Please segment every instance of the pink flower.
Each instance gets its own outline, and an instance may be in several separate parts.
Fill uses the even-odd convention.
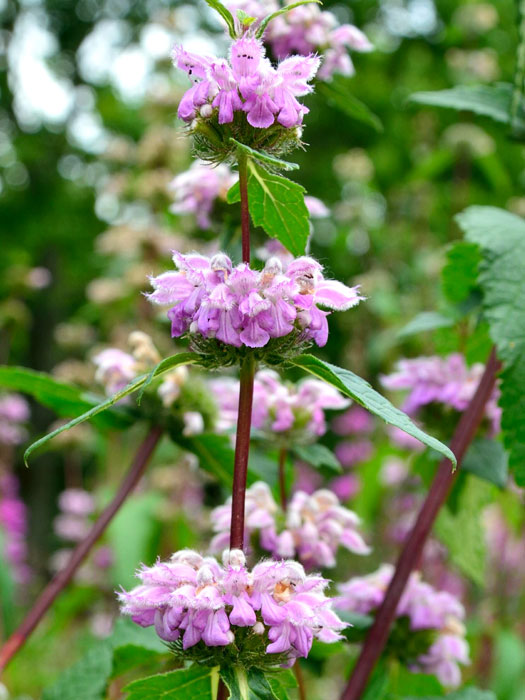
[[[0,444],[9,445],[17,445],[23,442],[26,437],[26,430],[22,424],[29,419],[29,406],[26,400],[21,396],[17,394],[4,394],[0,399]]]
[[[172,325],[172,337],[179,337],[187,332],[199,334],[235,346],[263,347],[273,338],[283,337],[295,330],[303,340],[313,340],[319,345],[325,345],[328,335],[327,312],[321,311],[317,304],[340,310],[351,308],[362,299],[357,288],[350,288],[339,282],[324,279],[321,265],[310,258],[298,258],[284,271],[281,263],[275,258],[268,260],[264,269],[259,272],[243,263],[234,268],[229,257],[221,252],[210,259],[196,254],[185,255],[175,252],[173,258],[179,271],[164,273],[150,280],[155,290],[147,296],[154,303],[165,305],[174,304],[167,313]]]
[[[465,630],[462,621],[465,615],[464,608],[458,599],[450,593],[437,590],[432,586],[422,581],[418,572],[412,572],[396,612],[397,618],[408,617],[411,630],[435,630],[437,634],[434,641],[425,653],[419,655],[410,666],[412,670],[436,675],[442,684],[448,687],[457,687],[461,681],[461,672],[458,664],[469,664],[468,645],[464,638]],[[346,583],[339,586],[340,596],[337,600],[336,608],[363,614],[374,613],[383,601],[386,591],[395,570],[391,565],[384,564],[374,573],[367,576],[352,578]]]
[[[231,172],[227,165],[221,164],[215,167],[199,162],[194,162],[188,170],[176,176],[169,185],[169,189],[173,194],[174,200],[169,210],[176,214],[195,214],[198,226],[202,229],[208,229],[211,225],[210,215],[216,202],[221,200],[225,201],[227,192],[237,179],[237,175]]]
[[[246,35],[232,43],[229,60],[198,56],[189,53],[180,48],[175,49],[173,56],[175,65],[186,72],[197,83],[185,93],[179,105],[178,116],[185,121],[191,121],[199,115],[204,116],[203,105],[209,105],[208,110],[217,109],[219,123],[224,124],[233,122],[235,112],[245,112],[248,123],[256,128],[268,128],[276,121],[287,128],[299,126],[308,109],[297,101],[296,97],[305,95],[312,90],[309,84],[319,67],[320,59],[313,56],[303,56],[291,57],[281,62],[275,69],[265,55],[262,43],[253,37]]]
[[[360,522],[356,514],[340,505],[338,498],[333,492],[323,489],[317,491],[310,495],[301,491],[296,491],[286,509],[284,528],[279,529],[279,508],[275,502],[267,485],[258,481],[247,490],[246,499],[245,542],[247,546],[253,533],[258,532],[260,547],[270,552],[275,559],[292,557],[296,557],[309,569],[317,567],[332,567],[336,565],[335,555],[340,545],[357,554],[368,554],[370,551],[358,529]],[[228,542],[231,519],[231,499],[223,505],[213,510],[211,518],[215,535],[211,544],[211,551],[216,552]]]
[[[3,543],[3,554],[15,581],[22,585],[27,584],[31,577],[31,571],[26,562],[27,552],[27,510],[25,505],[18,495],[18,481],[12,474],[4,474],[0,480],[0,531]]]
[[[254,634],[264,635],[268,643],[266,649],[267,653],[286,653],[291,666],[298,656],[307,657],[314,638],[330,643],[341,638],[340,631],[346,626],[335,614],[324,592],[328,582],[319,576],[307,576],[301,565],[293,561],[261,562],[251,572],[246,568],[244,554],[239,550],[224,551],[222,567],[214,558],[201,556],[190,549],[175,553],[169,562],[157,562],[153,567],[143,567],[138,574],[141,584],[131,591],[119,593],[122,614],[130,615],[136,623],[144,627],[154,625],[158,635],[166,641],[175,641],[181,638],[183,649],[187,651],[200,642],[210,647],[230,645],[237,640],[242,658],[242,640],[247,636],[236,637],[237,628],[251,627]]]
[[[252,413],[252,423],[253,427],[270,435],[277,433],[288,441],[311,442],[326,432],[325,411],[345,408],[349,403],[336,389],[319,380],[313,379],[302,380],[296,385],[283,382],[277,373],[271,370],[262,370],[256,373],[254,384],[254,399]],[[233,429],[237,422],[237,414],[239,391],[239,380],[221,378],[209,381],[209,386],[219,406],[218,430],[225,431]]]
[[[396,371],[390,375],[381,377],[384,387],[393,390],[410,390],[402,409],[410,415],[415,415],[423,406],[433,403],[440,403],[461,412],[466,409],[476,390],[484,370],[484,366],[478,363],[469,368],[461,354],[455,352],[444,358],[436,356],[402,360],[398,363]],[[499,432],[500,426],[501,410],[497,404],[500,392],[496,386],[484,412],[491,423],[492,434]]]
[[[97,382],[104,386],[107,395],[111,395],[123,389],[137,374],[135,357],[116,348],[109,348],[97,354],[93,359],[96,368],[95,378]]]

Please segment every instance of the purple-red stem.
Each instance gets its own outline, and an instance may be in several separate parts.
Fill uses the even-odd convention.
[[[248,159],[245,153],[239,152],[238,157],[239,185],[240,190],[241,212],[242,248],[242,261],[248,264],[250,263],[250,218],[248,200]]]
[[[384,600],[379,609],[348,683],[340,700],[360,700],[370,676],[386,644],[399,602],[411,573],[418,565],[427,539],[440,509],[445,502],[458,472],[452,470],[450,461],[445,458],[440,462],[437,473],[418,515],[416,522],[405,543],[398,559],[394,575],[387,590]],[[493,348],[476,392],[459,422],[450,445],[451,449],[455,455],[459,466],[482,420],[486,404],[493,391],[500,364]]]
[[[163,430],[159,427],[154,427],[150,431],[138,450],[131,466],[120,486],[119,490],[111,502],[104,510],[93,526],[86,538],[77,545],[64,569],[57,574],[44,589],[35,603],[18,628],[9,638],[0,650],[0,670],[1,672],[25,643],[56,598],[66,586],[85,559],[93,546],[105,530],[129,495],[138,483],[162,435]]]

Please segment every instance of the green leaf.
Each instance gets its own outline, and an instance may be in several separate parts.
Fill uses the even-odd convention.
[[[12,576],[11,569],[5,558],[5,533],[0,530],[0,604],[2,628],[6,637],[13,630],[13,626],[15,622],[15,583]]]
[[[484,438],[480,438],[475,440],[469,448],[462,462],[461,469],[468,472],[497,486],[502,489],[505,488],[508,482],[508,456],[501,443],[497,441]]]
[[[217,478],[227,489],[231,489],[233,474],[234,452],[230,439],[227,435],[220,435],[209,433],[204,433],[190,437],[176,436],[175,442],[188,451],[196,455],[199,460],[200,468],[208,472]]]
[[[319,81],[316,87],[316,91],[322,95],[330,106],[339,110],[349,117],[353,120],[364,124],[379,132],[383,132],[383,126],[380,119],[362,102],[352,94],[352,81],[346,76],[336,75],[328,82],[323,82]]]
[[[42,700],[103,700],[107,683],[112,669],[112,651],[111,646],[106,640],[99,643],[85,654],[78,662],[64,672],[53,685],[43,692]]]
[[[391,675],[391,684],[396,692],[394,697],[399,698],[399,693],[404,700],[407,697],[423,699],[435,694],[442,695],[442,689],[441,685],[435,676],[429,674],[417,673],[412,672],[402,666],[397,666],[393,671]]]
[[[275,700],[276,697],[271,686],[262,671],[256,668],[246,669],[240,666],[228,666],[220,668],[220,675],[230,692],[230,700]]]
[[[88,393],[79,388],[65,382],[59,381],[47,374],[22,367],[14,367],[0,366],[0,386],[4,388],[22,392],[31,396],[43,405],[55,411],[59,416],[68,417],[82,411],[86,411],[99,404],[104,399]],[[99,418],[99,423],[102,427],[117,428],[126,427],[134,420],[129,411],[116,407]]]
[[[341,473],[342,469],[341,465],[335,454],[327,447],[319,443],[309,445],[297,445],[293,447],[293,451],[299,459],[313,466],[318,469],[324,467],[335,473]]]
[[[198,360],[198,356],[193,353],[180,353],[164,360],[156,367],[152,373],[142,375],[134,380],[123,389],[104,401],[96,405],[92,408],[81,415],[36,441],[27,448],[24,454],[24,460],[27,466],[29,456],[37,449],[59,434],[95,417],[113,406],[120,400],[141,388],[145,382],[150,381],[155,377],[160,375],[178,366],[188,364],[195,364]]]
[[[428,435],[413,423],[407,415],[395,407],[384,397],[373,389],[368,382],[348,370],[343,369],[325,362],[309,354],[303,354],[291,360],[291,364],[298,366],[339,389],[343,394],[351,398],[371,412],[381,418],[386,422],[397,427],[443,455],[451,460],[452,464],[456,466],[456,458],[450,449],[438,440]]]
[[[457,86],[453,88],[432,92],[419,92],[412,95],[409,100],[417,103],[463,111],[468,111],[488,117],[498,122],[510,125],[510,112],[513,86],[507,83],[500,83],[493,85]],[[523,119],[523,106],[516,123],[521,127],[525,126]]]
[[[288,12],[293,9],[302,5],[312,3],[321,4],[320,0],[299,0],[298,2],[292,3],[266,16],[261,22],[256,33],[256,38],[262,38],[265,30],[270,21],[279,16]]]
[[[305,189],[300,185],[284,177],[272,174],[261,168],[249,158],[248,163],[248,201],[251,218],[255,226],[262,226],[268,235],[279,240],[294,256],[304,255],[309,234],[309,215],[304,200]],[[240,201],[240,193],[238,183],[230,189],[227,196],[227,202],[232,203]]]
[[[481,250],[478,280],[483,292],[483,311],[490,328],[490,335],[497,349],[498,358],[503,362],[500,405],[503,409],[502,424],[504,443],[509,451],[509,464],[519,485],[525,485],[525,423],[523,419],[525,408],[525,395],[522,390],[525,383],[525,286],[525,223],[522,218],[495,207],[475,206],[467,209],[456,217],[469,242],[477,244]]]
[[[450,302],[457,304],[466,301],[478,288],[477,280],[478,268],[481,259],[479,249],[477,245],[464,241],[458,241],[451,246],[447,252],[447,260],[442,272],[442,283],[443,293]]]
[[[366,634],[372,625],[374,620],[374,616],[361,614],[349,611],[344,611],[338,610],[338,614],[340,618],[351,626],[344,629],[342,633],[349,642],[362,642]]]
[[[218,667],[212,668],[194,665],[188,669],[182,669],[152,676],[128,684],[124,689],[129,694],[125,700],[214,700],[218,681]]]
[[[288,670],[285,670],[275,673],[268,673],[266,679],[268,682],[274,695],[277,700],[289,700],[288,690],[293,689],[297,687],[297,682],[292,671]]]
[[[128,498],[110,524],[107,530],[107,537],[114,553],[114,561],[111,568],[112,579],[115,585],[127,588],[132,587],[137,583],[134,573],[139,565],[143,562],[151,562],[155,560],[160,529],[160,524],[156,516],[157,511],[162,499],[158,492],[149,491],[145,493]]]
[[[486,482],[469,477],[459,496],[457,511],[453,514],[448,507],[442,509],[436,522],[436,533],[441,542],[447,547],[452,561],[462,573],[482,587],[485,581],[486,553],[485,533],[483,528],[481,515],[484,508],[490,502],[492,489]]]
[[[398,332],[398,337],[403,338],[424,332],[442,328],[450,327],[454,325],[454,321],[451,317],[445,316],[440,313],[431,311],[429,312],[421,312],[415,317]]]
[[[170,653],[167,647],[156,634],[153,627],[145,628],[139,627],[128,618],[121,617],[117,620],[112,634],[108,641],[113,647],[113,667],[111,677],[115,678],[133,668],[152,664],[161,660]]]
[[[449,700],[498,700],[495,694],[492,691],[482,690],[469,686],[448,694],[445,696]],[[404,696],[402,700],[416,700],[416,697],[420,700],[442,700],[443,696],[442,695],[438,696],[433,695],[431,696],[426,695],[426,696]]]
[[[230,142],[236,145],[239,150],[240,150],[248,156],[265,164],[288,171],[300,169],[298,164],[282,160],[264,152],[253,149],[252,148],[241,143],[233,138],[229,138]]]
[[[154,651],[139,645],[129,644],[120,646],[113,651],[113,665],[111,678],[116,678],[133,669],[143,667],[147,667],[146,672],[153,672],[159,668],[159,664],[169,658],[169,651],[166,646],[163,652]]]
[[[224,20],[226,22],[230,36],[231,38],[236,39],[236,34],[235,23],[234,18],[229,10],[218,0],[205,0],[209,7],[216,11]]]
[[[241,23],[244,27],[248,27],[252,25],[257,19],[258,18],[252,17],[245,12],[245,11],[238,9],[236,15],[237,13],[237,17]]]

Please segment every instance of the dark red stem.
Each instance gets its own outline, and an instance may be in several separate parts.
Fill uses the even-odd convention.
[[[250,264],[250,219],[248,199],[248,159],[246,155],[239,151],[238,158],[239,184],[241,203],[241,219],[242,241],[242,260],[246,263]]]
[[[286,470],[287,448],[281,448],[279,453],[278,474],[281,506],[284,512],[287,506],[286,477]]]
[[[158,427],[153,427],[139,448],[133,462],[113,500],[104,510],[85,539],[79,543],[72,553],[66,567],[53,578],[43,591],[18,628],[6,642],[0,650],[0,671],[4,669],[13,657],[25,643],[56,598],[66,586],[85,559],[93,546],[105,530],[129,495],[138,483],[162,435],[162,429]]]
[[[235,450],[233,484],[232,489],[232,510],[230,540],[230,549],[244,549],[244,531],[245,499],[250,439],[253,398],[253,389],[255,366],[252,355],[248,354],[241,365],[240,372],[240,390]]]
[[[450,461],[445,458],[440,462],[437,473],[418,515],[416,522],[405,543],[398,559],[394,575],[388,588],[383,602],[379,609],[348,683],[340,700],[359,700],[366,687],[369,678],[386,644],[399,602],[411,573],[418,565],[427,539],[440,509],[445,502],[458,472],[452,471]],[[462,415],[450,444],[451,449],[455,455],[459,466],[476,432],[483,417],[486,404],[492,394],[500,365],[493,347],[480,383],[470,403]]]

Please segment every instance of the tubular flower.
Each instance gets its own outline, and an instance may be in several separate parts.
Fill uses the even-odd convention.
[[[351,76],[356,72],[348,52],[351,50],[359,52],[367,52],[372,50],[373,46],[363,32],[353,25],[347,24],[339,25],[336,16],[331,12],[321,10],[318,5],[310,4],[295,8],[276,18],[270,22],[264,36],[265,43],[278,58],[284,58],[292,54],[306,56],[317,52],[322,58],[322,64],[317,77],[321,80],[330,80],[334,73]],[[280,9],[280,3],[274,1],[242,0],[229,0],[226,4],[231,11],[242,10],[259,22],[268,14]],[[294,0],[289,0],[288,4]]]
[[[418,635],[420,652],[413,658],[406,659],[410,669],[419,672],[435,674],[443,685],[450,687],[457,687],[461,681],[461,673],[459,664],[469,664],[469,650],[462,621],[465,616],[464,607],[456,597],[446,591],[439,591],[429,584],[422,581],[419,573],[414,572],[410,577],[396,612],[398,629],[403,620],[407,621],[406,635]],[[352,578],[346,583],[339,586],[340,597],[336,601],[337,609],[364,614],[374,613],[383,601],[385,593],[395,571],[391,565],[385,564],[368,576]],[[396,634],[395,626],[392,634]]]
[[[304,341],[312,340],[320,346],[325,345],[328,337],[327,313],[318,307],[323,306],[333,309],[346,310],[359,303],[362,298],[357,287],[350,288],[339,282],[324,279],[321,265],[311,258],[305,257],[296,259],[284,270],[281,262],[275,258],[268,260],[263,271],[252,270],[245,262],[234,267],[229,257],[221,252],[210,259],[196,253],[186,255],[174,251],[173,260],[179,270],[165,273],[151,279],[154,290],[148,297],[152,303],[173,306],[167,313],[171,323],[172,337],[179,337],[189,332],[208,338],[215,338],[223,343],[237,347],[246,346],[254,348],[264,347],[272,338],[280,338],[296,331]]]
[[[244,554],[239,550],[224,551],[222,566],[215,558],[202,556],[191,550],[182,550],[173,555],[169,562],[157,562],[153,567],[143,567],[138,573],[141,584],[129,592],[120,592],[121,611],[143,627],[154,625],[158,635],[165,641],[178,643],[188,659],[199,650],[198,645],[209,647],[226,647],[235,643],[239,650],[239,661],[242,661],[243,642],[256,634],[262,641],[264,655],[279,654],[278,663],[291,666],[296,658],[308,656],[314,637],[327,643],[341,639],[340,631],[346,626],[332,610],[331,602],[324,592],[328,582],[318,575],[306,575],[302,566],[294,561],[262,561],[250,571],[246,566]],[[249,628],[249,636],[242,632],[240,628]]]
[[[321,60],[315,56],[297,56],[286,58],[275,69],[266,57],[263,44],[253,37],[245,35],[231,44],[229,60],[192,54],[179,47],[174,50],[173,56],[174,64],[196,82],[184,95],[179,105],[178,116],[189,123],[198,116],[206,119],[216,114],[219,125],[233,122],[235,114],[244,112],[248,123],[255,128],[266,129],[276,122],[287,129],[298,126],[302,123],[303,115],[310,111],[295,98],[309,94],[313,89],[308,83],[314,78]]]
[[[29,408],[28,404],[24,398],[17,394],[5,394],[0,397],[0,445],[18,445],[26,438],[26,431],[23,425],[29,418]]]
[[[18,481],[14,475],[4,473],[0,478],[0,532],[3,542],[3,555],[10,567],[14,580],[19,584],[27,584],[31,577],[31,571],[26,561],[27,553],[27,510],[24,502],[20,499]]]
[[[395,372],[390,375],[382,377],[382,383],[389,390],[410,390],[402,409],[410,415],[415,415],[422,407],[432,403],[440,403],[461,412],[466,409],[476,390],[484,370],[483,364],[479,363],[467,368],[464,356],[455,352],[444,358],[436,356],[400,360]],[[494,434],[500,431],[501,410],[497,404],[500,392],[497,386],[486,406],[485,413]]]
[[[252,413],[252,426],[256,429],[265,432],[275,438],[276,434],[288,442],[292,441],[306,443],[312,442],[325,433],[327,428],[325,417],[325,409],[337,410],[345,408],[351,403],[334,388],[319,380],[309,379],[301,381],[296,385],[282,381],[277,373],[271,370],[263,370],[256,373],[254,383],[254,399]],[[219,430],[232,430],[237,422],[239,394],[239,381],[231,378],[212,379],[208,384],[219,407]]]
[[[169,210],[176,214],[196,214],[197,224],[202,229],[208,229],[211,225],[210,215],[216,200],[225,200],[227,192],[237,179],[238,175],[234,173],[224,163],[214,167],[201,162],[194,162],[188,170],[177,175],[168,186],[173,195],[174,200]]]
[[[332,492],[323,488],[310,495],[302,491],[297,491],[292,498],[284,514],[285,527],[280,530],[277,525],[279,510],[267,485],[262,482],[256,482],[246,491],[246,502],[245,539],[247,543],[255,532],[259,533],[259,545],[276,559],[283,557],[297,557],[306,568],[334,567],[336,563],[335,555],[340,545],[357,554],[368,554],[370,551],[358,529],[360,520],[354,512],[340,505],[338,497]],[[211,550],[217,553],[227,540],[231,522],[231,499],[224,504],[213,510],[211,518],[216,535],[211,542]]]

